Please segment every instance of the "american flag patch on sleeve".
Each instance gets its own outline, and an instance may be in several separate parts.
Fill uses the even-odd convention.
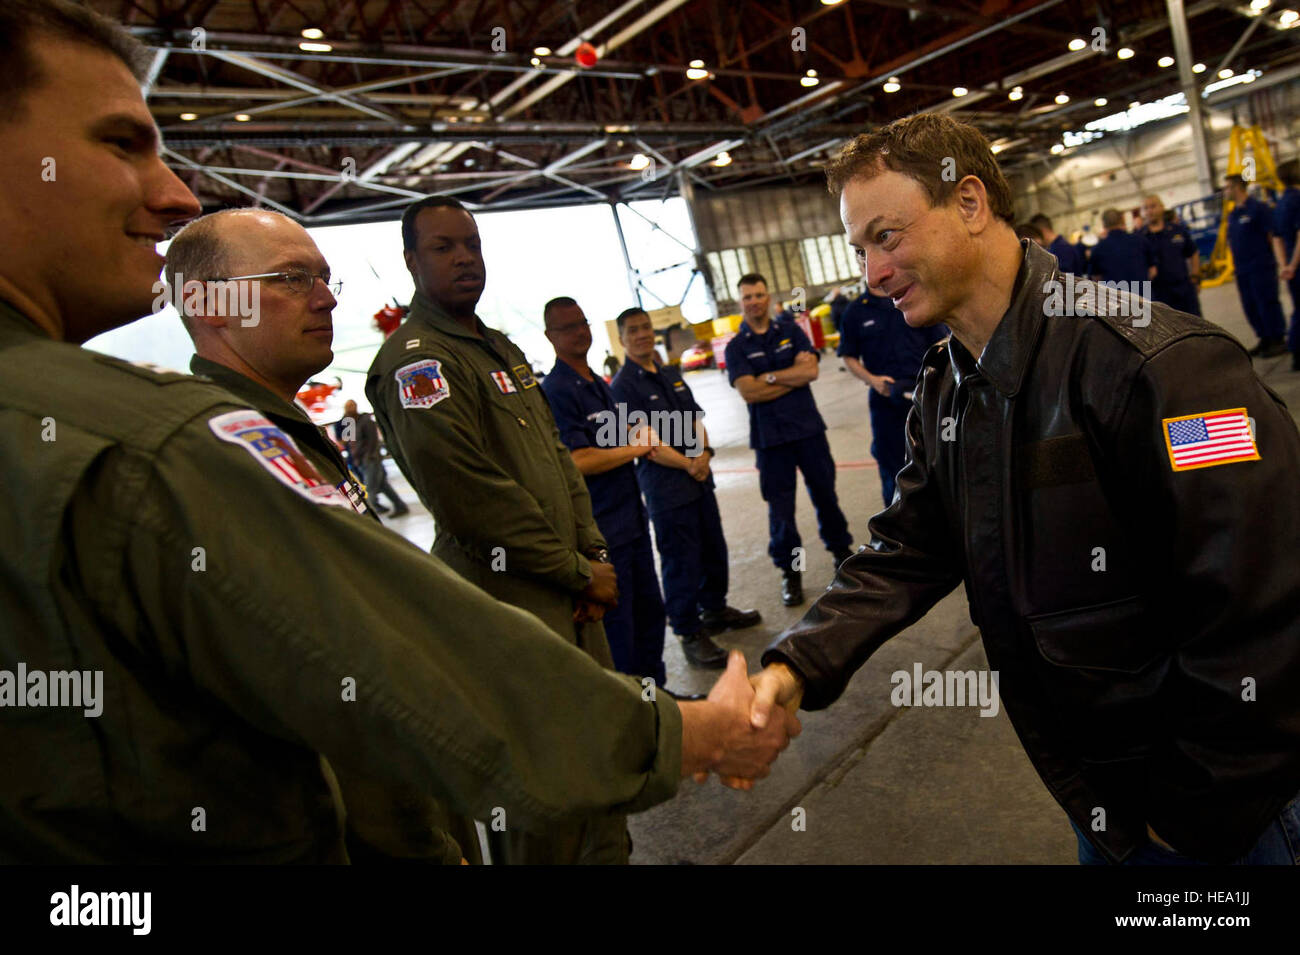
[[[1252,422],[1248,417],[1245,407],[1173,418],[1162,419],[1162,427],[1173,471],[1179,471],[1260,459]]]

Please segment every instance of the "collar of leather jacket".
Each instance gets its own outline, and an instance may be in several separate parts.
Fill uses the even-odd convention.
[[[1039,341],[1045,319],[1043,286],[1057,275],[1056,258],[1030,240],[1020,240],[1024,255],[1014,284],[1008,309],[991,336],[978,360],[954,337],[949,340],[955,379],[959,386],[964,378],[977,372],[986,377],[999,393],[1006,398],[1014,397],[1020,390]]]

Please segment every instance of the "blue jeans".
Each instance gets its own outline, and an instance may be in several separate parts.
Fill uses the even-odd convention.
[[[1231,865],[1300,865],[1300,795],[1296,796],[1282,810],[1265,830],[1253,848],[1242,857],[1233,861]],[[1208,864],[1185,856],[1149,840],[1122,864],[1127,865],[1191,866]],[[1108,861],[1089,841],[1078,825],[1071,820],[1078,841],[1080,865],[1108,865]]]

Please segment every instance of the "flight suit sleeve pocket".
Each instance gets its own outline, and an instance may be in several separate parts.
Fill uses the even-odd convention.
[[[1145,668],[1164,651],[1158,631],[1147,613],[1144,598],[1137,596],[1105,604],[1027,617],[1027,621],[1040,653],[1050,664],[1065,667],[1136,673]]]

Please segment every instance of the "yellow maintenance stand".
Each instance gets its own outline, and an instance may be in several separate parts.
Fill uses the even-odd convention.
[[[1276,166],[1261,128],[1257,125],[1247,127],[1234,125],[1231,130],[1226,175],[1239,175],[1248,182],[1257,182],[1264,186],[1279,191],[1283,188],[1277,173]],[[1214,287],[1225,283],[1234,277],[1234,266],[1227,238],[1229,214],[1235,205],[1225,196],[1222,201],[1222,212],[1216,242],[1208,263],[1209,276],[1202,280],[1202,287]]]

